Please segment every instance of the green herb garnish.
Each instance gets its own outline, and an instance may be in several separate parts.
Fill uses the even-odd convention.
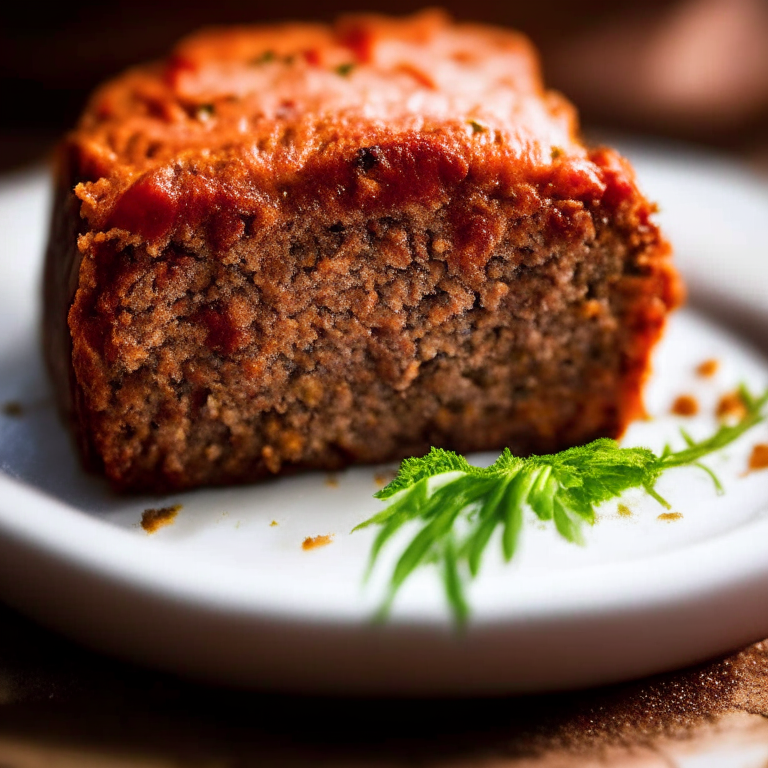
[[[259,55],[250,60],[249,64],[256,66],[262,65],[274,61],[276,58],[276,53],[272,50],[265,50]]]
[[[559,159],[564,153],[563,149],[557,146],[553,146],[551,149],[551,158],[553,161]]]
[[[488,130],[484,125],[473,119],[471,119],[466,122],[472,129],[472,134],[483,133]]]
[[[353,530],[376,524],[381,527],[372,547],[368,570],[369,574],[384,546],[405,523],[417,522],[420,528],[397,560],[379,616],[386,616],[400,587],[419,566],[435,562],[441,567],[446,597],[456,619],[462,623],[470,613],[465,594],[466,581],[478,575],[484,553],[497,527],[501,530],[501,548],[506,562],[515,554],[525,510],[529,506],[540,520],[553,522],[558,533],[570,542],[583,543],[582,524],[595,522],[595,507],[633,488],[641,488],[667,509],[671,507],[654,489],[661,474],[675,467],[696,466],[710,475],[719,494],[724,490],[713,472],[699,461],[733,442],[765,418],[761,412],[768,399],[768,391],[757,399],[743,386],[740,391],[747,412],[736,424],[722,425],[712,437],[696,443],[684,430],[680,430],[687,447],[674,452],[668,444],[659,456],[645,448],[622,448],[612,439],[599,439],[587,445],[571,448],[556,454],[518,458],[507,449],[487,469],[470,465],[463,456],[434,447],[426,457],[403,460],[396,478],[374,496],[389,502],[387,507]]]
[[[339,75],[344,77],[348,76],[352,72],[356,65],[351,62],[338,65],[335,69],[335,72]]]

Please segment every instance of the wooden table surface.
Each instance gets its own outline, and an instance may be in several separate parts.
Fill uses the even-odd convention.
[[[768,640],[702,666],[624,685],[567,694],[505,698],[442,700],[363,700],[303,698],[213,688],[119,662],[81,648],[0,604],[0,768],[116,768],[125,766],[242,768],[246,766],[420,766],[498,768],[506,766],[569,768],[596,766],[766,768],[768,764]],[[0,142],[0,166],[10,167],[39,151],[40,139],[19,135]],[[767,155],[753,154],[754,166],[768,172]]]
[[[106,658],[83,649],[39,627],[8,608],[0,606],[0,767],[5,768],[119,766],[331,766],[559,766],[706,766],[710,762],[694,762],[703,755],[727,755],[728,759],[711,765],[756,767],[768,765],[768,641],[693,669],[625,685],[568,694],[506,698],[443,700],[363,700],[302,698],[220,689],[196,684]]]

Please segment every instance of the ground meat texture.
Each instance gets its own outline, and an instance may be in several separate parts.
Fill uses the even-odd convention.
[[[509,446],[515,453],[550,452],[601,436],[616,436],[642,411],[641,394],[650,352],[681,293],[666,244],[652,220],[654,208],[638,191],[630,165],[611,149],[586,149],[579,141],[573,109],[560,97],[543,90],[531,46],[518,34],[488,27],[455,24],[432,12],[401,20],[367,16],[342,19],[333,26],[295,25],[211,31],[184,41],[166,61],[132,70],[99,90],[59,153],[58,189],[46,265],[45,342],[61,406],[73,425],[88,466],[102,470],[119,490],[166,491],[202,485],[253,481],[280,472],[395,460],[440,446],[464,452]]]

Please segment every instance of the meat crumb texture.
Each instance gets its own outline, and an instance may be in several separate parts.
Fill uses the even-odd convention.
[[[132,69],[99,89],[58,154],[58,186],[47,255],[44,329],[47,358],[62,409],[73,426],[87,466],[104,472],[117,490],[171,491],[203,485],[245,482],[303,469],[337,470],[351,464],[390,462],[440,446],[462,452],[508,447],[517,454],[551,452],[602,436],[619,436],[630,421],[643,414],[641,392],[652,348],[682,293],[666,243],[653,221],[655,207],[639,192],[631,165],[611,148],[588,148],[580,141],[575,110],[562,96],[544,89],[535,52],[523,35],[493,27],[453,23],[437,11],[401,19],[373,16],[344,17],[333,25],[297,24],[207,30],[182,42],[166,60]]]

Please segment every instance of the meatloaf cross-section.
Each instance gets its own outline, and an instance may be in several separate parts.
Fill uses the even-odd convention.
[[[578,139],[575,112],[561,96],[543,89],[534,52],[526,39],[510,31],[452,22],[432,12],[398,20],[370,16],[345,18],[332,26],[296,24],[206,31],[181,43],[166,61],[133,69],[100,89],[59,154],[59,185],[47,258],[45,334],[49,366],[87,461],[104,472],[117,489],[164,491],[207,484],[250,481],[294,468],[339,468],[351,463],[388,461],[442,446],[463,452],[509,446],[515,453],[548,452],[603,436],[616,436],[642,411],[641,392],[651,349],[680,293],[667,246],[651,218],[654,208],[638,190],[631,166],[611,149],[587,149]]]

